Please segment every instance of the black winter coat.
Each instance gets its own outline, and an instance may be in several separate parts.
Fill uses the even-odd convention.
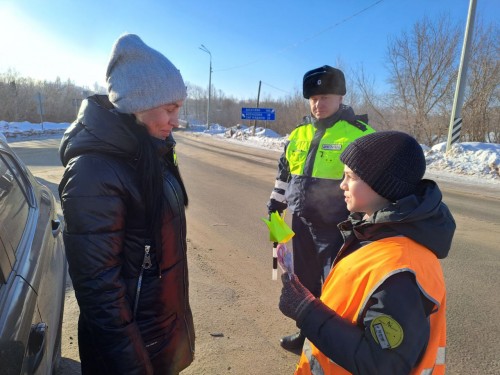
[[[66,169],[58,190],[66,223],[64,238],[70,274],[80,308],[79,331],[79,346],[83,374],[177,374],[192,362],[194,354],[194,328],[188,296],[188,274],[186,252],[185,190],[175,165],[166,161],[173,160],[173,139],[165,143],[162,157],[165,206],[161,231],[161,241],[155,241],[146,224],[145,206],[136,162],[138,157],[138,139],[130,130],[130,126],[138,126],[130,115],[130,122],[124,121],[124,115],[116,113],[106,96],[93,96],[83,102],[78,118],[65,133],[60,146],[61,160]],[[150,246],[151,268],[143,269],[146,247]]]

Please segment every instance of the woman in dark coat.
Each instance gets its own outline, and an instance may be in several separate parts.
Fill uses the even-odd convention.
[[[171,131],[178,126],[178,114],[186,95],[186,88],[180,72],[165,56],[148,46],[136,35],[127,34],[118,39],[113,48],[107,71],[108,95],[94,95],[83,102],[77,119],[65,133],[60,146],[60,158],[66,169],[59,187],[62,207],[66,224],[64,238],[69,269],[80,311],[78,330],[79,350],[83,374],[177,374],[192,362],[194,355],[194,329],[188,294],[188,284],[185,209],[188,199],[178,168]]]

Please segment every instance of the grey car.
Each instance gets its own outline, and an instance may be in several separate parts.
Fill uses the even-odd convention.
[[[61,335],[65,293],[67,266],[62,237],[63,223],[58,219],[56,200],[48,188],[37,181],[8,145],[4,137],[0,137],[0,374],[54,374],[61,356]]]

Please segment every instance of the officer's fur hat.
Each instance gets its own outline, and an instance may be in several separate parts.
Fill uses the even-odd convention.
[[[346,91],[345,77],[342,71],[327,65],[306,72],[303,78],[303,96],[307,99],[314,95],[328,94],[345,95]]]

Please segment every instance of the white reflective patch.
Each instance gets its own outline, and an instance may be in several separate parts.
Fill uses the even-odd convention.
[[[444,347],[438,347],[437,354],[436,358],[435,363],[436,366],[441,365],[445,365],[445,356],[446,348]],[[434,368],[423,369],[420,375],[432,375]]]
[[[286,203],[286,199],[284,195],[282,194],[276,193],[278,192],[273,191],[271,194],[270,198],[282,203]]]
[[[280,189],[286,190],[288,188],[289,184],[289,183],[279,180],[275,180],[275,183],[274,187]]]
[[[325,375],[324,371],[316,357],[312,354],[312,349],[311,344],[308,339],[305,339],[302,350],[309,364],[310,369],[310,373],[313,375]]]
[[[302,349],[307,359],[310,360],[312,356],[312,349],[310,341],[306,338],[304,342],[303,347]]]
[[[445,363],[446,357],[445,359],[446,353],[446,348],[444,347],[438,347],[437,355],[436,360],[436,365],[444,365]]]

